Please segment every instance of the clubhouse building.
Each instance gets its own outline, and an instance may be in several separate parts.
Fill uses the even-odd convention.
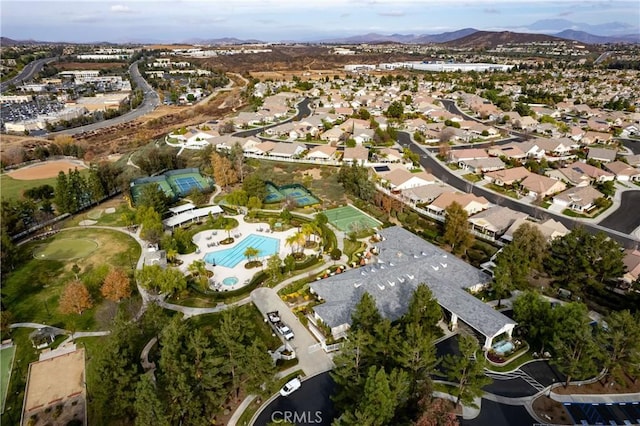
[[[381,240],[374,245],[374,255],[367,266],[354,269],[311,283],[310,288],[324,303],[314,307],[315,317],[329,326],[336,337],[348,329],[351,321],[351,315],[365,291],[373,297],[382,316],[396,321],[405,313],[414,291],[419,284],[425,283],[432,291],[452,329],[456,329],[460,320],[485,338],[483,348],[490,349],[494,338],[506,333],[510,338],[516,323],[469,293],[481,289],[491,280],[490,276],[449,253],[429,243],[401,227],[390,227],[377,232]]]

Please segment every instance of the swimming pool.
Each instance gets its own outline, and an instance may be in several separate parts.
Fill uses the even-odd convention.
[[[230,276],[232,277],[227,277],[222,280],[222,284],[226,286],[232,286],[238,283],[238,278],[234,276]]]
[[[502,355],[514,349],[514,346],[512,342],[508,341],[502,341],[493,345],[493,348],[497,354]]]
[[[206,263],[232,268],[242,261],[246,259],[244,252],[249,246],[259,250],[258,257],[264,257],[273,255],[279,251],[279,240],[275,238],[254,234],[250,234],[235,246],[230,248],[207,253],[204,257]]]

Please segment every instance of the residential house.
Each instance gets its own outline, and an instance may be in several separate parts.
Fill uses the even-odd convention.
[[[539,138],[535,142],[539,149],[544,150],[545,156],[548,160],[552,160],[552,157],[561,157],[565,158],[571,154],[572,148],[574,141],[568,139],[549,139]]]
[[[403,199],[415,205],[426,204],[433,202],[436,198],[445,193],[451,193],[456,192],[450,186],[436,184],[432,185],[427,185],[406,189],[401,192],[401,195]]]
[[[458,163],[461,161],[477,159],[485,158],[489,158],[489,156],[485,150],[476,148],[474,149],[467,149],[451,150],[449,153],[449,161]]]
[[[587,120],[587,127],[591,130],[598,132],[607,132],[610,130],[610,126],[608,122],[605,120],[597,117],[593,117]]]
[[[306,145],[296,142],[277,142],[274,146],[268,153],[269,155],[274,157],[291,158],[299,156],[307,150]]]
[[[413,173],[403,168],[398,168],[382,176],[381,179],[387,183],[392,191],[400,191],[421,186],[434,184],[438,181],[434,176],[426,172]]]
[[[361,144],[372,141],[375,133],[375,129],[356,129],[352,135],[352,137],[355,141],[357,144]]]
[[[455,202],[462,206],[462,208],[466,211],[468,215],[472,215],[490,207],[490,203],[483,197],[479,197],[470,193],[461,193],[458,192],[454,193],[443,193],[438,197],[428,206],[425,208],[435,214],[444,217],[446,212],[445,211],[449,206]]]
[[[257,145],[253,148],[253,153],[260,155],[269,155],[271,151],[275,148],[276,144],[276,142],[269,141],[265,141]]]
[[[511,186],[516,183],[521,181],[527,177],[532,173],[523,166],[513,168],[495,171],[488,172],[484,174],[484,178],[490,182],[496,185],[501,186]]]
[[[248,152],[247,150],[251,147],[253,147],[260,144],[259,140],[248,138],[247,139],[234,136],[230,134],[225,134],[227,135],[222,135],[211,140],[211,142],[215,147],[219,151],[224,150],[229,151],[237,142],[242,147],[244,152]]]
[[[562,208],[567,208],[579,212],[587,212],[595,207],[595,200],[604,196],[603,194],[591,186],[585,186],[583,187],[576,187],[566,190],[561,193],[554,196],[553,199],[553,204],[557,205]]]
[[[398,163],[404,161],[403,154],[396,149],[387,147],[380,150],[377,156],[379,162],[384,163]]]
[[[472,229],[480,233],[495,239],[499,238],[516,220],[521,219],[523,220],[529,217],[527,214],[515,211],[503,206],[493,206],[488,209],[469,217],[468,221],[472,224]]]
[[[640,250],[636,249],[626,249],[624,253],[623,262],[626,268],[626,271],[622,280],[630,284],[636,281],[640,276]]]
[[[514,160],[521,160],[526,158],[526,154],[524,152],[518,144],[512,143],[514,144],[502,145],[497,145],[489,148],[487,153],[491,156],[501,157],[503,156],[509,159]]]
[[[625,159],[629,165],[636,167],[640,167],[640,154],[636,154],[632,155],[629,155],[625,156]]]
[[[343,136],[346,132],[345,132],[341,129],[339,127],[335,126],[328,130],[323,132],[320,136],[320,140],[327,141],[332,143],[336,143],[340,141]]]
[[[514,128],[523,130],[527,131],[531,131],[535,129],[539,122],[532,117],[528,116],[522,116],[524,117],[515,118],[511,120],[511,124]]]
[[[361,145],[357,145],[356,147],[346,147],[344,151],[343,158],[343,162],[355,164],[363,165],[368,163],[369,153],[369,149]]]
[[[624,182],[633,181],[640,182],[640,169],[632,167],[628,164],[621,161],[612,161],[614,162],[607,163],[604,167],[609,171],[615,175],[617,180]]]
[[[602,183],[602,182],[614,180],[615,176],[611,173],[585,163],[579,162],[575,162],[565,167],[554,170],[548,170],[545,174],[553,179],[564,180],[572,185],[582,187],[587,186],[594,182]]]
[[[567,186],[564,182],[544,176],[532,173],[531,173],[519,184],[528,191],[530,196],[537,197],[546,197],[560,192],[565,190]]]
[[[588,145],[596,143],[603,143],[605,144],[610,142],[613,138],[611,134],[607,133],[592,131],[587,131],[579,141],[583,144]]]
[[[306,158],[314,160],[335,160],[337,156],[337,148],[333,146],[327,145],[318,145],[311,149],[306,156]]]
[[[496,157],[487,157],[489,158],[484,158],[468,160],[462,160],[457,163],[462,169],[470,171],[477,174],[493,171],[504,169],[506,166],[504,162],[500,158]]]
[[[616,157],[617,151],[613,149],[599,148],[589,148],[587,156],[587,159],[591,159],[602,162],[606,163],[614,161]]]
[[[507,243],[512,241],[514,232],[524,223],[527,223],[535,227],[546,237],[547,241],[550,241],[556,238],[564,236],[570,232],[561,222],[550,219],[544,222],[535,222],[524,219],[517,219],[501,237],[501,241]]]

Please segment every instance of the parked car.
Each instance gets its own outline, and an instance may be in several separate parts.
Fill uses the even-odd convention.
[[[280,322],[275,325],[277,330],[286,340],[290,340],[294,338],[294,334],[293,332],[288,326],[281,322]]]
[[[283,396],[287,396],[299,389],[301,387],[301,383],[299,379],[299,378],[296,377],[285,384],[280,390],[280,394]]]
[[[274,324],[280,322],[281,318],[280,320],[279,312],[277,311],[271,311],[273,312],[268,312],[267,315],[269,321]]]

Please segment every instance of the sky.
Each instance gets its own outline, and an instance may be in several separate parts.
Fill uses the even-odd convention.
[[[95,0],[72,1],[53,0],[0,0],[0,35],[20,40],[83,42],[179,42],[196,39],[211,39],[229,37],[267,41],[315,41],[370,33],[389,34],[434,34],[470,27],[488,31],[505,30],[528,32],[556,32],[567,28],[545,28],[538,26],[532,29],[531,24],[541,20],[562,19],[577,23],[596,25],[618,22],[611,30],[624,34],[637,33],[640,26],[640,2],[636,0],[601,0],[597,1],[551,0],[317,0],[162,0],[115,1]]]

